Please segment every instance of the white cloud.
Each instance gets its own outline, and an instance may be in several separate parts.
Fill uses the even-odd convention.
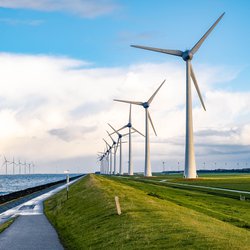
[[[153,170],[161,170],[161,160],[172,162],[184,161],[185,109],[185,67],[178,64],[169,63],[161,64],[140,64],[117,68],[94,68],[87,62],[76,60],[70,58],[41,55],[35,55],[0,54],[0,66],[1,70],[0,81],[0,154],[6,154],[9,158],[13,156],[22,159],[33,160],[41,172],[55,171],[55,167],[64,166],[70,164],[71,169],[80,168],[81,171],[93,171],[96,166],[96,153],[104,148],[102,138],[107,136],[105,130],[109,129],[106,123],[110,123],[117,128],[128,123],[128,105],[120,103],[115,103],[111,100],[116,98],[146,101],[165,78],[166,82],[152,103],[150,110],[156,128],[158,133],[158,137],[151,136],[152,161],[154,162]],[[215,88],[212,80],[221,78],[221,82],[234,80],[237,75],[232,69],[223,67],[225,78],[222,78],[220,73],[215,66],[196,67],[197,76],[207,109],[207,113],[203,111],[193,87],[194,124],[197,162],[218,157],[222,159],[228,158],[232,160],[246,157],[245,151],[249,149],[250,141],[249,133],[250,129],[250,92],[231,92]],[[136,170],[142,170],[143,163],[144,145],[143,138],[133,135],[133,149]],[[144,133],[144,113],[142,108],[135,106],[132,110],[134,126]],[[126,166],[128,148],[124,145],[124,165]]]
[[[52,12],[52,11],[72,13],[80,16],[90,18],[99,16],[107,14],[114,11],[118,7],[113,0],[56,0],[41,0],[37,1],[29,0],[0,0],[0,7],[8,8],[21,9],[30,9],[34,10]]]

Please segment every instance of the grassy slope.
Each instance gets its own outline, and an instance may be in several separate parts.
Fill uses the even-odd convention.
[[[224,221],[228,222],[236,226],[249,229],[250,231],[250,215],[248,211],[250,211],[250,201],[244,201],[236,200],[231,198],[223,197],[222,198],[220,193],[219,196],[205,193],[204,190],[186,190],[173,188],[172,186],[168,186],[164,183],[159,183],[152,184],[147,182],[147,184],[131,179],[118,178],[114,177],[108,177],[117,181],[141,190],[148,194],[154,195],[158,197],[175,203],[179,205],[184,206],[203,213],[218,219]]]
[[[193,210],[178,205],[172,202],[149,196],[142,191],[124,184],[103,177],[90,175],[74,185],[70,188],[70,199],[66,201],[66,195],[64,191],[47,200],[45,206],[45,210],[48,217],[58,231],[59,235],[67,249],[159,249],[200,249],[249,249],[250,245],[250,232],[213,218]],[[115,194],[119,196],[121,202],[122,212],[121,216],[115,215],[114,198]]]

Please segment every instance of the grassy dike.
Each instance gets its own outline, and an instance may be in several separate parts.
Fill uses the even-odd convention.
[[[65,191],[60,192],[45,202],[45,210],[46,214],[58,232],[60,238],[66,249],[177,249],[250,249],[250,231],[240,228],[189,208],[181,206],[173,202],[148,195],[143,191],[136,188],[114,180],[99,176],[89,175],[70,187],[70,197],[67,201]],[[115,195],[119,195],[122,211],[122,216],[116,215],[114,200]]]

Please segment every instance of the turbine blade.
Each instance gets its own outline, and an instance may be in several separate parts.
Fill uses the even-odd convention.
[[[130,128],[132,129],[136,132],[144,137],[146,136],[144,135],[136,129],[133,127]]]
[[[148,113],[148,117],[152,127],[156,136],[157,136],[157,134],[152,121],[149,111]]]
[[[132,105],[130,104],[129,117],[129,122],[131,125],[131,113]]]
[[[141,105],[144,103],[142,102],[130,101],[124,100],[114,99],[114,101],[128,103],[130,104]]]
[[[124,126],[117,130],[118,131],[120,131],[128,127],[127,126],[126,124],[125,126]]]
[[[194,46],[191,50],[190,52],[194,55],[198,50],[202,44],[208,36],[219,22],[222,18],[224,16],[225,12],[215,21],[215,22],[203,36]]]
[[[149,99],[148,101],[148,105],[149,103],[150,105],[153,100],[155,96],[158,92],[162,86],[164,84],[166,80],[164,80],[161,84]]]
[[[107,146],[111,147],[107,142],[105,139],[103,139]]]
[[[111,135],[108,131],[106,131],[109,136],[114,143],[114,140]]]
[[[191,76],[191,77],[193,81],[197,92],[202,105],[205,111],[206,111],[206,110],[202,97],[197,81],[192,67],[192,65],[190,62]]]
[[[124,137],[130,134],[128,133],[121,135]],[[131,131],[131,134],[136,133],[136,131]]]
[[[108,125],[112,128],[114,132],[112,133],[111,134],[111,135],[115,133],[118,135],[119,135],[118,131],[116,129],[115,130],[113,126],[110,126],[112,125],[108,123]]]
[[[178,50],[171,50],[156,48],[144,46],[135,45],[131,45],[131,47],[143,49],[152,51],[157,52],[168,54],[172,55],[179,56],[181,57],[183,53],[182,51]]]

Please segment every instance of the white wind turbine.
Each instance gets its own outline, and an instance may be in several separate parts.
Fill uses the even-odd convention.
[[[19,176],[21,173],[21,162],[19,158],[18,162],[19,172]]]
[[[8,170],[8,163],[10,163],[6,158],[4,155],[4,163],[1,165],[5,165],[5,172],[7,176]]]
[[[129,130],[128,137],[129,135],[129,145],[128,156],[129,154],[128,160],[129,158],[128,163],[128,175],[134,175],[133,165],[132,158],[132,143],[131,134],[134,132],[136,132],[143,136],[145,136],[136,129],[132,126],[132,120],[131,113],[132,105],[130,104],[129,116],[129,120],[127,124],[121,128],[116,131],[118,131],[122,130],[126,128],[130,129]],[[131,131],[132,129],[133,131],[133,132]],[[119,138],[119,135],[118,136]]]
[[[107,154],[108,168],[108,174],[112,174],[112,149],[111,145],[109,145],[105,139],[103,139],[106,144],[107,148]]]
[[[149,101],[144,102],[130,101],[114,99],[114,101],[122,102],[131,104],[138,105],[142,106],[145,110],[145,166],[144,175],[147,176],[152,176],[151,166],[150,157],[150,153],[149,134],[149,129],[148,122],[149,120],[154,131],[155,135],[157,135],[155,129],[150,115],[148,109],[150,105],[157,93],[165,82],[165,79],[153,94],[148,100]]]
[[[13,176],[15,173],[15,166],[16,164],[13,156],[13,161],[11,163],[13,167]]]
[[[134,45],[130,45],[133,47],[158,52],[172,55],[181,57],[186,63],[186,136],[185,159],[185,165],[184,178],[197,178],[196,168],[194,148],[193,135],[193,130],[192,107],[191,84],[190,76],[194,83],[197,92],[204,110],[206,110],[198,85],[191,63],[191,61],[194,55],[198,50],[202,44],[218,23],[222,18],[225,13],[223,13],[209,29],[203,36],[194,46],[191,50],[182,51],[178,50],[172,50],[156,48]]]
[[[114,151],[113,169],[113,174],[116,174],[116,155],[117,147],[116,143],[117,144],[111,135],[108,131],[106,131],[108,135],[112,141],[111,152],[111,158],[112,156],[112,147]]]
[[[108,122],[108,125],[114,130],[114,134],[115,132],[118,136],[117,144],[116,148],[116,152],[119,146],[120,148],[120,153],[119,168],[119,174],[122,175],[123,175],[122,159],[122,144],[126,142],[124,142],[122,141],[122,137],[129,135],[129,133],[125,134],[122,134],[118,132],[118,130],[115,130],[113,126],[111,126]],[[132,134],[136,132],[134,131],[132,132],[130,133]],[[122,129],[118,129],[120,130]]]

